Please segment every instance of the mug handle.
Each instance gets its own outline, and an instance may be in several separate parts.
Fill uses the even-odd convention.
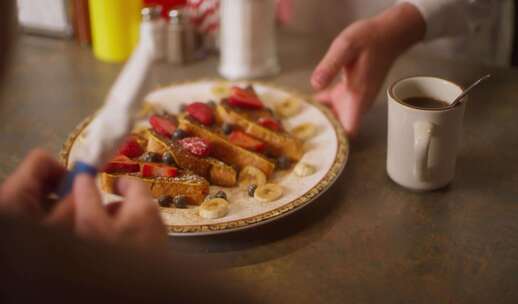
[[[420,181],[425,181],[429,175],[428,170],[428,163],[429,151],[431,139],[433,132],[434,127],[432,123],[424,121],[419,121],[414,123],[414,145],[415,165],[414,174],[416,178]]]

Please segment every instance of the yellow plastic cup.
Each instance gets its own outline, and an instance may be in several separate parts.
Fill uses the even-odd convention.
[[[140,11],[142,7],[142,0],[89,0],[89,5],[91,22],[93,50],[96,57],[101,60],[109,62],[122,62],[129,58],[139,39]]]

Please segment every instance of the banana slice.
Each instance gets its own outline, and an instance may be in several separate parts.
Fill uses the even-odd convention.
[[[309,139],[313,137],[316,133],[316,128],[314,124],[310,123],[304,123],[300,125],[299,125],[290,131],[297,138],[304,141]]]
[[[244,187],[248,187],[250,184],[254,184],[258,186],[264,185],[265,184],[267,179],[265,174],[259,169],[253,166],[246,166],[240,171],[239,176],[239,185]]]
[[[269,183],[271,184],[266,184],[258,187],[255,191],[254,196],[255,199],[261,202],[270,202],[278,199],[283,195],[283,191],[282,187],[276,184],[273,184]]]
[[[314,174],[316,171],[315,167],[309,164],[303,162],[299,162],[295,167],[294,169],[294,173],[298,176],[301,177],[305,177]]]
[[[138,112],[137,116],[138,118],[142,118],[157,112],[157,110],[154,105],[151,104],[147,102],[145,102],[142,106]]]
[[[161,154],[165,152],[166,152],[167,148],[166,147],[168,146],[165,146],[157,140],[150,136],[150,138],[147,143],[146,150],[148,152],[152,152]]]
[[[230,95],[231,91],[230,87],[228,84],[224,83],[219,83],[215,85],[214,85],[211,90],[212,94],[216,97],[222,98],[227,97]]]
[[[199,208],[199,215],[206,219],[215,219],[223,217],[227,215],[229,210],[229,203],[225,200],[221,198],[214,198],[206,201],[201,204]]]
[[[145,118],[147,119],[150,115],[155,114],[160,114],[169,112],[166,109],[160,105],[148,102],[145,102],[141,107],[137,113],[135,118],[141,119]]]
[[[282,117],[288,117],[292,116],[296,114],[300,111],[300,102],[297,100],[293,98],[286,98],[286,99],[275,107],[276,113]]]

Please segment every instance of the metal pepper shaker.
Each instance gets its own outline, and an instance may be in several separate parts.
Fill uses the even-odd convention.
[[[194,58],[195,48],[195,32],[188,15],[186,11],[177,9],[173,9],[169,11],[169,23],[167,27],[166,41],[167,48],[166,57],[168,62],[174,64],[182,64],[190,61]]]

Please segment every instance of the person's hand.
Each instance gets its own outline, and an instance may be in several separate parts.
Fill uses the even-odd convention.
[[[374,101],[393,62],[408,48],[423,38],[425,31],[425,22],[417,9],[412,4],[400,4],[389,9],[376,17],[355,22],[344,30],[335,38],[328,51],[315,70],[311,78],[311,83],[314,89],[321,91],[314,97],[318,100],[331,106],[334,110],[346,131],[350,136],[355,137],[358,133],[362,115],[368,110]],[[336,85],[329,87],[339,72],[342,77]]]
[[[12,174],[5,181],[0,187],[0,214],[15,217],[22,217],[30,220],[58,224],[71,223],[73,214],[73,204],[68,200],[62,201],[57,203],[49,198],[49,194],[54,191],[65,173],[65,168],[61,165],[45,151],[40,149],[36,149],[31,152]]]
[[[148,189],[142,182],[131,178],[120,178],[116,185],[117,192],[124,197],[124,201],[103,207],[101,196],[95,183],[95,179],[90,176],[84,174],[77,176],[74,184],[73,195],[75,206],[75,231],[82,238],[125,244],[142,249],[148,249],[165,246],[167,242],[167,235],[159,213],[157,205],[153,201]]]
[[[276,0],[276,17],[280,24],[288,24],[291,20],[293,16],[293,0]]]

